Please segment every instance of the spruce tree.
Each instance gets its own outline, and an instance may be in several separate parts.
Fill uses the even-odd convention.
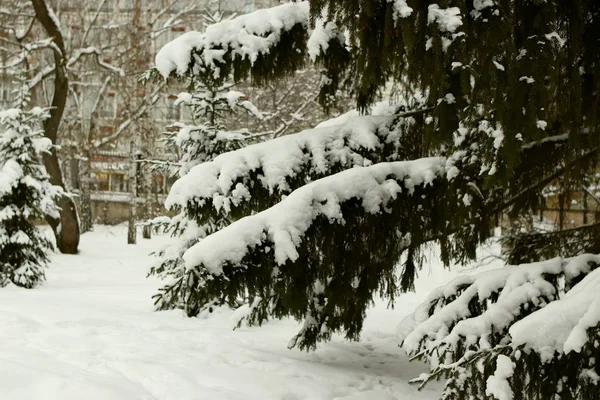
[[[182,123],[176,123],[168,127],[164,141],[180,155],[180,164],[177,174],[181,177],[186,175],[196,165],[210,161],[220,154],[243,146],[247,132],[228,131],[221,121],[224,115],[235,113],[244,110],[260,118],[261,114],[245,97],[242,93],[231,89],[235,86],[229,83],[218,86],[205,86],[200,82],[194,88],[197,92],[180,94],[175,103],[182,103],[191,109],[192,117],[197,124],[189,125]],[[229,219],[219,216],[200,221],[185,210],[171,219],[159,218],[156,222],[157,228],[179,238],[179,242],[157,252],[157,264],[151,268],[150,275],[158,274],[161,278],[170,280],[155,297],[155,304],[160,310],[182,308],[190,315],[197,315],[201,311],[189,290],[197,285],[198,277],[191,270],[187,270],[182,262],[182,255],[193,245],[208,234],[215,232],[230,223]]]
[[[48,262],[48,253],[54,247],[45,234],[33,223],[43,220],[45,214],[58,218],[59,210],[54,201],[63,194],[61,188],[50,184],[48,175],[40,162],[41,153],[50,151],[52,145],[39,129],[43,120],[49,117],[48,111],[37,108],[27,111],[16,109],[0,110],[0,287],[10,283],[27,288],[34,288],[45,278],[44,269]]]
[[[563,193],[589,179],[598,159],[600,68],[600,3],[593,0],[564,1],[506,0],[474,1],[368,0],[312,0],[285,4],[214,25],[204,33],[190,32],[167,45],[157,54],[155,75],[192,81],[210,72],[211,76],[250,77],[255,85],[289,76],[307,62],[317,62],[325,73],[319,99],[326,108],[337,88],[344,86],[353,91],[357,108],[365,114],[391,80],[403,104],[390,116],[365,116],[227,153],[182,177],[170,193],[169,204],[177,205],[199,220],[234,214],[237,221],[205,237],[182,255],[186,267],[202,278],[190,292],[200,306],[217,301],[234,305],[241,296],[251,305],[246,321],[259,325],[270,318],[291,316],[305,323],[290,345],[310,349],[336,331],[357,340],[366,311],[377,293],[391,298],[410,288],[422,261],[421,250],[427,243],[438,242],[445,264],[473,259],[477,245],[490,237],[501,216],[526,217],[539,210],[544,189],[558,182]],[[598,248],[597,222],[583,229],[519,236],[512,244],[517,262],[546,260],[560,254],[566,259],[536,266],[518,265],[499,272],[492,288],[470,280],[460,281],[418,310],[418,321],[406,331],[451,315],[433,336],[417,336],[409,350],[433,361],[433,376],[450,376],[445,398],[483,398],[512,392],[516,398],[548,398],[543,377],[535,369],[543,364],[555,383],[573,398],[596,398],[595,344],[600,326],[594,301],[575,302],[586,323],[569,325],[580,340],[564,341],[561,351],[545,353],[545,349],[531,344],[522,332],[545,311],[574,305],[571,297],[590,299],[597,278],[587,260],[568,258]],[[451,333],[463,320],[481,316],[483,334]],[[500,326],[488,320],[489,313],[505,313]],[[453,335],[452,346],[442,343],[445,335]],[[564,366],[573,366],[572,374],[562,375]]]
[[[190,92],[180,93],[174,106],[182,105],[189,109],[192,121],[191,125],[179,122],[167,127],[164,141],[181,158],[177,175],[182,178],[195,166],[212,160],[220,154],[243,147],[248,131],[229,131],[223,124],[224,117],[243,112],[262,119],[262,115],[242,92],[234,90],[235,84],[219,77],[215,78],[211,71],[207,69],[189,82],[188,88]],[[231,221],[227,217],[218,216],[201,221],[193,215],[184,210],[171,219],[160,218],[155,221],[155,227],[179,238],[178,242],[157,252],[157,263],[150,269],[150,274],[169,280],[155,297],[155,306],[161,310],[177,308],[184,309],[189,316],[197,315],[206,305],[199,305],[195,300],[193,294],[194,288],[198,286],[199,278],[193,270],[186,269],[181,257],[187,250],[204,237],[228,225]],[[217,13],[203,16],[209,24],[219,22],[223,16]]]

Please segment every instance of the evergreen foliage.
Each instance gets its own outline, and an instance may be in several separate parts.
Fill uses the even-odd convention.
[[[200,74],[192,79],[189,86],[191,93],[180,93],[176,102],[190,108],[193,124],[189,125],[178,123],[168,126],[165,135],[165,140],[179,155],[181,164],[178,173],[180,177],[184,176],[196,165],[211,161],[219,154],[242,147],[248,132],[244,131],[231,132],[227,130],[222,121],[225,115],[231,115],[241,110],[261,119],[261,114],[242,92],[232,90],[235,85],[216,77],[206,69],[206,73]],[[197,287],[198,277],[183,265],[182,256],[191,246],[204,237],[228,225],[231,221],[226,216],[214,215],[197,222],[195,216],[184,210],[172,219],[159,218],[155,224],[157,228],[180,238],[180,242],[156,252],[158,261],[151,269],[149,275],[156,275],[169,280],[155,297],[155,306],[160,310],[178,308],[184,308],[191,316],[200,312],[200,307],[193,299],[193,288]],[[220,14],[208,15],[206,19],[212,23],[221,19]]]
[[[19,109],[0,110],[0,267],[0,287],[10,283],[27,288],[33,288],[45,279],[44,268],[48,261],[48,253],[53,247],[47,236],[34,225],[34,221],[42,220],[46,214],[55,217],[59,215],[55,200],[63,194],[60,187],[51,185],[39,158],[42,153],[50,151],[52,147],[50,140],[44,137],[42,131],[38,130],[43,120],[48,117],[47,111],[37,108],[25,112]]]
[[[368,130],[379,139],[370,146],[345,135],[347,125],[333,125],[342,146],[313,148],[297,138],[324,133],[316,129],[287,140],[291,154],[299,149],[301,162],[292,159],[274,184],[268,172],[273,159],[263,156],[270,143],[228,153],[190,172],[207,186],[190,187],[191,178],[175,185],[170,200],[198,223],[218,216],[234,215],[238,221],[204,238],[183,254],[187,270],[194,270],[199,279],[189,293],[195,304],[233,303],[241,297],[250,304],[246,321],[260,324],[270,317],[292,316],[306,324],[291,344],[308,349],[338,330],[352,340],[358,337],[367,307],[376,293],[392,299],[397,292],[409,289],[421,262],[419,252],[426,243],[438,241],[444,263],[474,258],[476,246],[489,237],[501,214],[517,219],[541,209],[543,189],[558,184],[560,194],[586,183],[598,160],[600,65],[600,5],[597,1],[471,0],[422,1],[418,0],[312,0],[279,6],[218,24],[204,34],[192,33],[167,45],[157,56],[157,75],[192,80],[204,75],[250,77],[256,85],[284,77],[310,59],[325,70],[322,103],[327,106],[328,90],[343,84],[353,91],[359,111],[367,111],[390,81],[394,83],[398,95],[414,107],[396,111],[396,117]],[[535,322],[538,314],[594,292],[596,275],[585,258],[511,267],[495,273],[492,287],[481,288],[487,278],[462,281],[426,303],[416,316],[410,351],[436,364],[431,377],[448,376],[446,398],[487,398],[509,390],[518,398],[595,398],[598,371],[593,370],[598,318],[584,329],[588,338],[575,352],[566,349],[549,354],[516,339],[517,327]],[[596,223],[580,229],[537,234],[530,232],[514,237],[512,259],[518,262],[549,259],[558,254],[569,257],[599,248]],[[420,165],[434,155],[440,166],[430,170],[430,180],[410,173],[375,178],[372,174],[400,161]],[[418,336],[418,326],[434,324],[444,320],[431,334]],[[378,182],[369,196],[363,185],[369,176]],[[364,199],[379,192],[376,208]],[[306,219],[298,219],[292,206],[305,210]],[[540,366],[549,378],[543,381],[536,368]],[[321,158],[327,160],[322,169],[313,168]],[[365,123],[370,117],[359,117],[353,124]],[[401,132],[388,141],[385,132]],[[236,174],[225,168],[233,162]],[[400,188],[392,197],[389,187]],[[567,374],[559,368],[574,367]]]
[[[412,381],[423,386],[432,379],[447,378],[443,399],[460,399],[487,398],[491,395],[499,399],[501,394],[494,394],[495,382],[488,377],[494,376],[499,356],[509,357],[514,365],[503,380],[507,382],[503,393],[511,393],[512,398],[543,399],[597,399],[598,371],[594,359],[598,352],[600,317],[595,307],[597,303],[595,292],[588,289],[598,283],[600,256],[586,254],[570,259],[555,258],[544,262],[505,267],[476,275],[460,277],[431,293],[428,298],[416,311],[401,322],[398,332],[399,340],[407,351],[416,358],[428,360],[433,366],[430,374],[426,374]]]
[[[370,167],[354,168],[312,182],[295,191],[274,207],[243,219],[207,237],[187,251],[184,257],[187,266],[195,271],[202,278],[194,292],[199,303],[204,304],[217,298],[233,307],[238,297],[248,298],[252,307],[245,320],[252,324],[260,324],[271,317],[291,316],[304,321],[304,326],[289,345],[312,349],[318,340],[328,340],[333,332],[342,331],[350,339],[358,339],[366,311],[376,292],[393,300],[397,293],[411,289],[421,244],[433,239],[434,235],[460,223],[435,217],[449,211],[458,219],[463,217],[464,204],[446,203],[446,194],[455,186],[465,185],[458,177],[447,179],[445,161],[439,157],[406,162],[380,163]],[[470,249],[458,248],[463,243],[469,243],[483,232],[470,227],[455,234],[459,236],[445,257],[454,257]],[[404,252],[404,277],[399,281],[395,267]],[[341,292],[352,293],[352,306],[347,305],[347,297],[339,296]],[[382,214],[390,224],[379,222]]]

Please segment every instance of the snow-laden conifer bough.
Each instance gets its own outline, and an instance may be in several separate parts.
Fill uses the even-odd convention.
[[[493,397],[500,400],[518,398],[576,399],[597,392],[600,379],[595,361],[599,354],[598,335],[600,323],[600,268],[600,255],[585,254],[569,259],[556,258],[535,263],[504,267],[473,275],[459,277],[430,293],[427,300],[401,322],[398,328],[398,341],[407,352],[416,358],[428,360],[432,366],[431,372],[413,380],[423,386],[430,379],[448,378],[443,398],[456,398],[468,393],[477,398]]]

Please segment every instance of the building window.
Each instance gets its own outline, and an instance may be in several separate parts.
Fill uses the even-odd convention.
[[[166,101],[165,117],[167,121],[179,121],[181,120],[180,115],[180,107],[179,105],[175,105],[175,101],[177,98],[177,96],[168,96],[168,98],[164,100]]]
[[[98,191],[108,191],[109,189],[109,173],[98,172],[94,174],[96,178],[95,181],[95,189]]]
[[[128,178],[127,174],[123,173],[95,172],[95,177],[93,183],[93,189],[97,191],[124,192],[128,192],[129,188],[128,182]]]
[[[109,92],[104,98],[99,106],[99,115],[104,118],[115,118],[116,112],[116,102],[115,93]]]
[[[128,192],[128,187],[127,183],[128,183],[126,174],[111,174],[110,177],[110,190],[114,192]]]
[[[8,103],[11,99],[11,90],[10,83],[6,82],[0,82],[0,103]]]

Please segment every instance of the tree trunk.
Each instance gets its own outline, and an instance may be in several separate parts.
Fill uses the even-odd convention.
[[[80,220],[81,234],[92,230],[93,226],[92,216],[91,197],[90,186],[91,178],[90,173],[91,175],[90,158],[88,153],[85,159],[81,160],[80,179]]]
[[[56,143],[58,130],[66,104],[69,84],[66,73],[65,46],[61,32],[44,0],[31,0],[35,11],[36,18],[44,28],[46,32],[56,45],[53,53],[55,66],[54,75],[54,91],[49,119],[45,120],[44,125],[45,136],[49,138],[54,145]],[[76,254],[79,242],[80,233],[77,212],[75,204],[71,198],[64,196],[58,202],[61,208],[59,220],[48,216],[46,218],[52,228],[55,235],[58,249],[63,253]],[[64,187],[61,171],[56,151],[54,148],[49,154],[44,154],[43,160],[52,184]]]
[[[150,221],[153,217],[152,207],[153,201],[152,172],[149,164],[145,164],[144,166],[139,168],[143,168],[144,194],[145,201],[144,206],[144,219],[146,223]],[[150,225],[143,225],[142,236],[145,239],[151,239],[151,234],[152,230]],[[147,150],[145,153],[146,157],[149,157],[149,153]]]
[[[136,234],[137,207],[138,177],[138,168],[136,146],[134,140],[131,143],[131,159],[132,163],[130,171],[130,181],[131,205],[129,218],[128,223],[128,231],[127,244],[136,244],[137,235]]]

